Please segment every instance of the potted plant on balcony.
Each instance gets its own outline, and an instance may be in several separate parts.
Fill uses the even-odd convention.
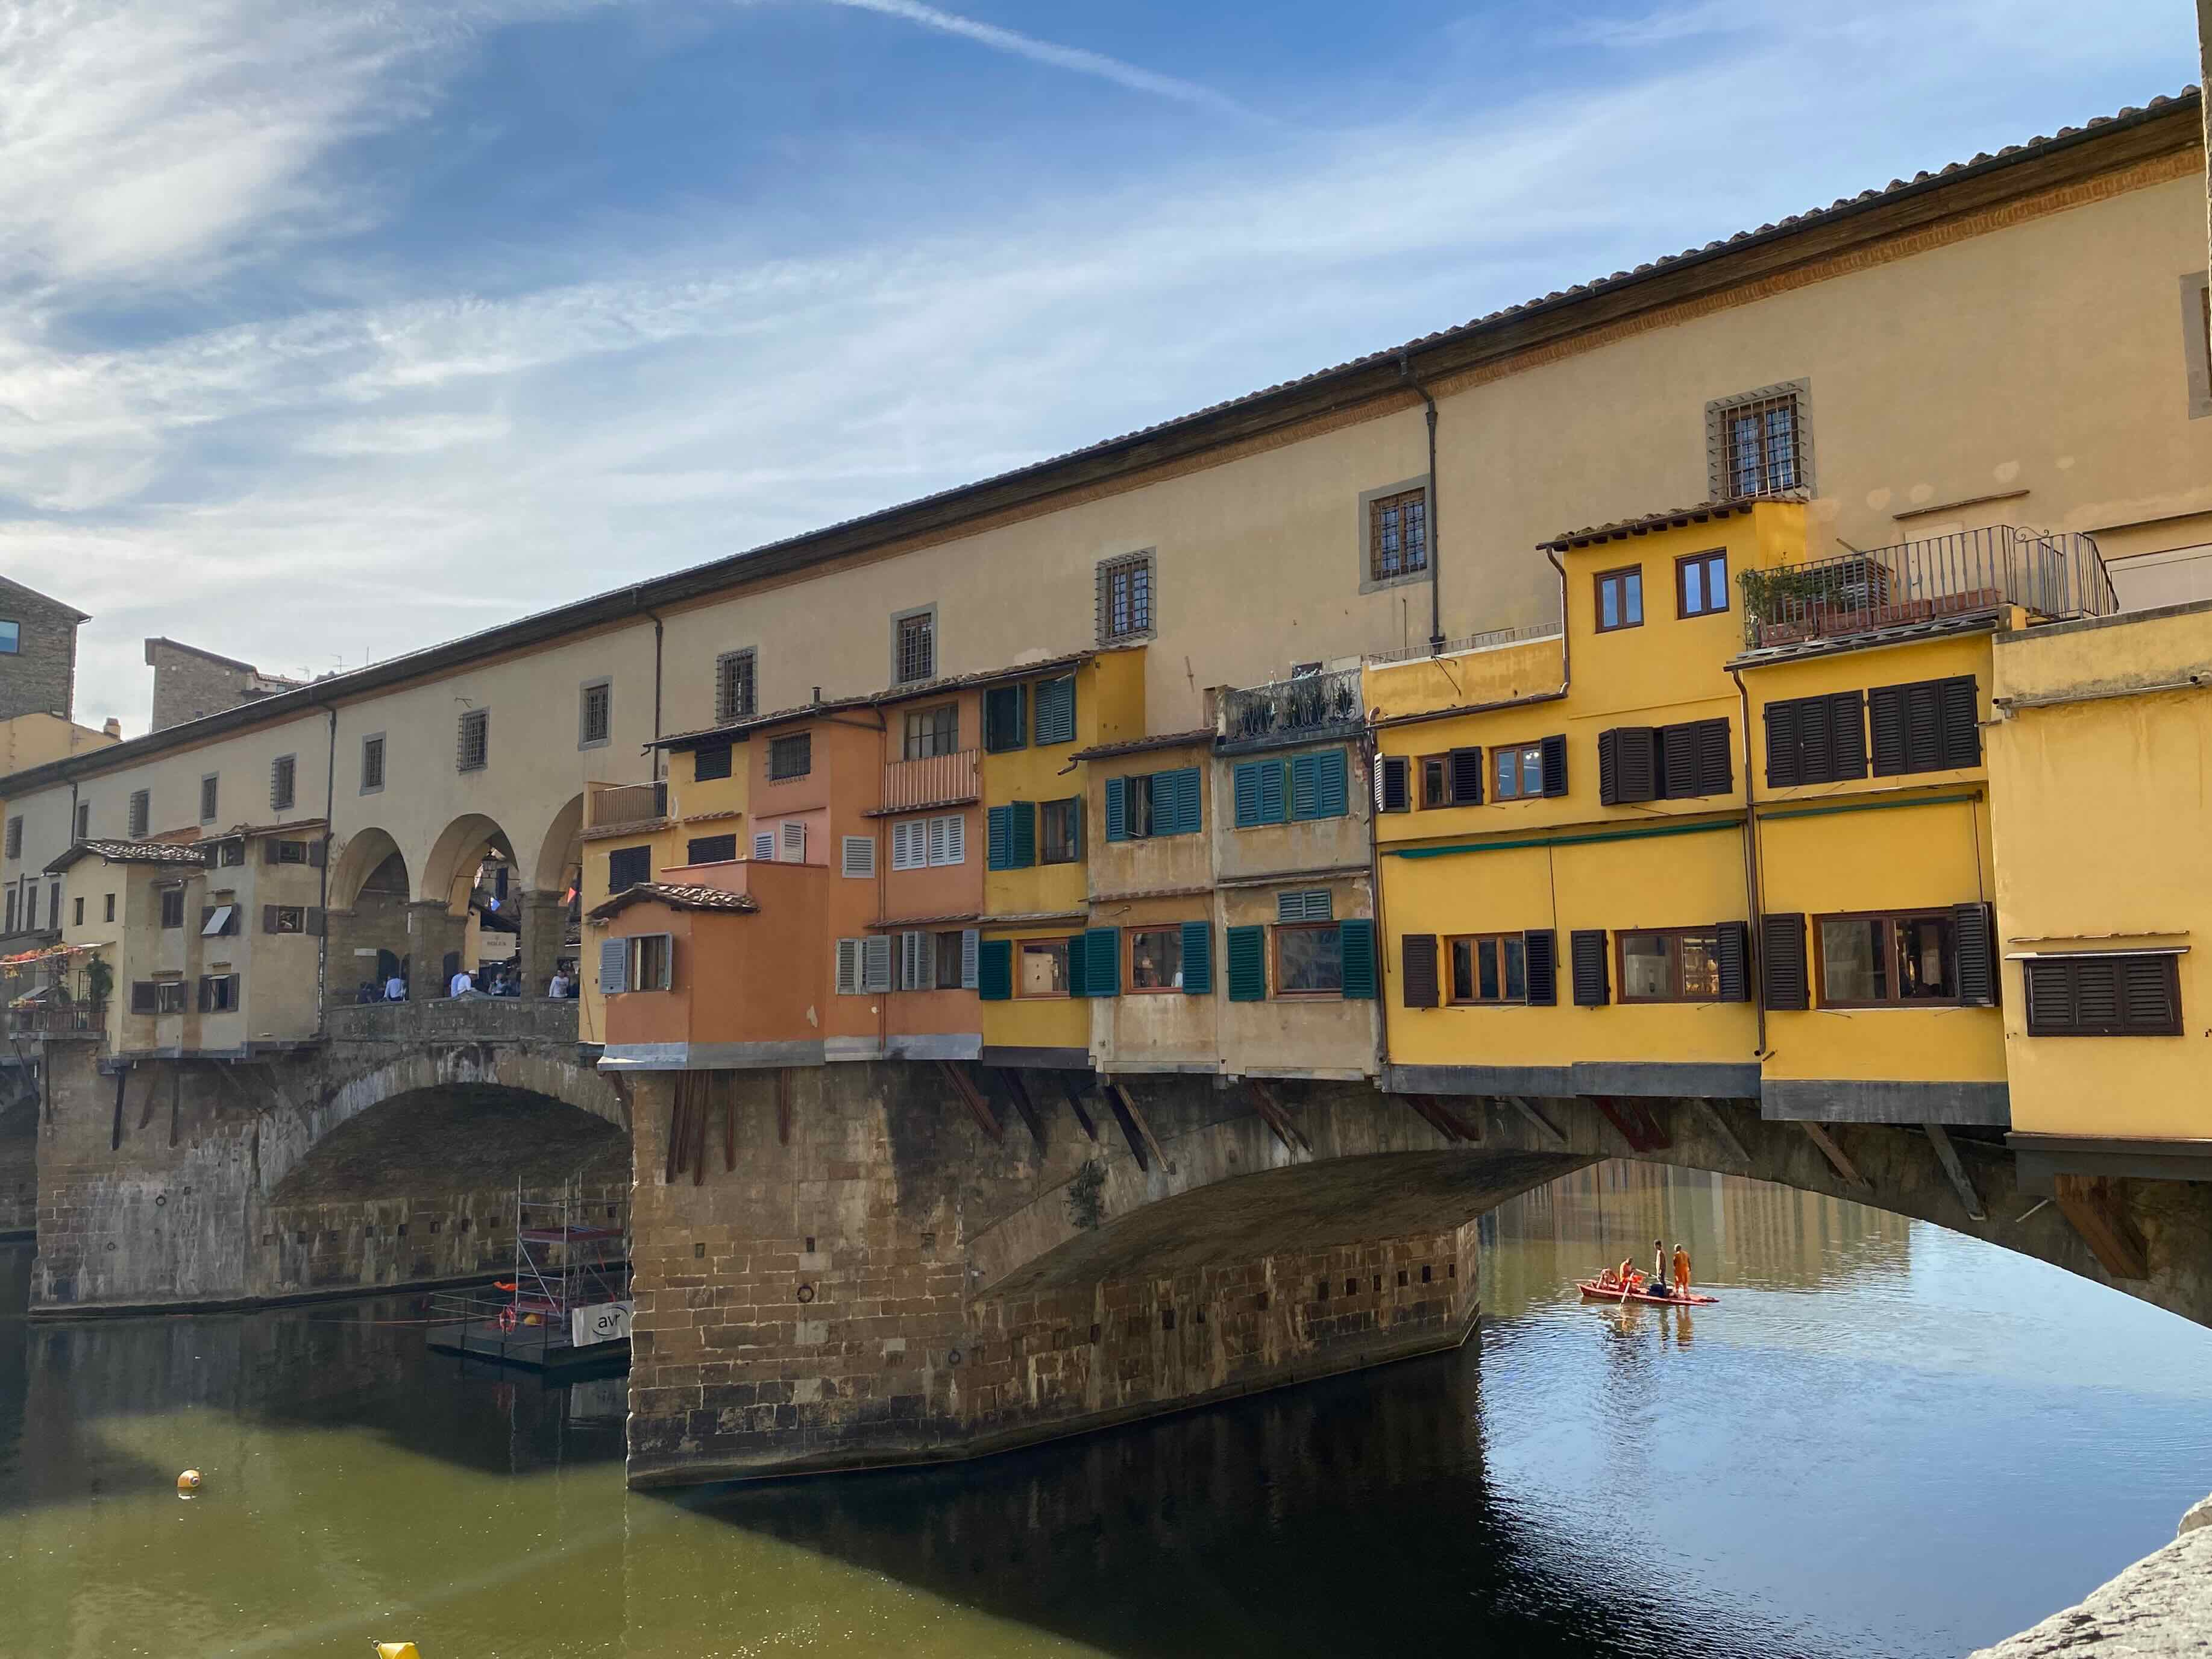
[[[97,1007],[104,1007],[109,998],[113,981],[113,969],[103,957],[94,956],[85,963],[84,976],[88,1001]]]

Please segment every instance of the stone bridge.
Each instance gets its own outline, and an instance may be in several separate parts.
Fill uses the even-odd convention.
[[[1753,1176],[1926,1219],[2045,1261],[2212,1324],[2212,1206],[2203,1187],[2143,1182],[2047,1200],[2021,1191],[2001,1139],[1911,1127],[1766,1122],[1747,1102],[1407,1097],[1360,1085],[1123,1077],[890,1063],[770,1072],[634,1078],[635,1316],[629,1474],[644,1485],[963,1457],[1458,1344],[1480,1312],[1474,1219],[1508,1198],[1608,1157]]]
[[[550,1208],[569,1186],[598,1213],[618,1212],[629,1187],[628,1113],[620,1092],[574,1041],[574,1004],[539,999],[472,1000],[341,1007],[330,1012],[325,1040],[243,1060],[179,1058],[105,1061],[90,1042],[48,1042],[35,1113],[38,1259],[31,1297],[33,1313],[212,1306],[474,1277],[511,1262],[519,1203]]]

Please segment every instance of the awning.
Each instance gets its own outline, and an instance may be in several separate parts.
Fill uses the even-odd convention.
[[[2009,961],[2070,960],[2163,957],[2177,957],[2189,952],[2191,947],[2185,945],[2100,948],[2096,947],[2076,947],[2034,950],[2007,952],[2003,958]]]
[[[236,909],[236,906],[228,904],[215,907],[201,931],[201,937],[218,937],[227,933]]]

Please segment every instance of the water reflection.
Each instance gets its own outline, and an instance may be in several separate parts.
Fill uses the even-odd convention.
[[[11,1610],[8,1652],[323,1655],[399,1633],[434,1659],[503,1655],[689,1659],[808,1646],[852,1655],[1358,1654],[1433,1642],[1523,1655],[1952,1654],[2033,1621],[2167,1536],[2179,1510],[2212,1486],[2211,1334],[2029,1261],[1854,1206],[1741,1182],[1607,1164],[1516,1201],[1485,1224],[1483,1331],[1462,1352],[967,1466],[654,1498],[621,1490],[619,1384],[550,1388],[427,1352],[408,1298],[253,1315],[31,1328],[0,1315],[0,1589]],[[1571,1281],[1657,1238],[1686,1241],[1717,1305],[1696,1310],[1582,1304]],[[0,1306],[21,1310],[29,1252],[0,1248]],[[172,1482],[187,1463],[209,1473],[204,1497],[179,1504]]]

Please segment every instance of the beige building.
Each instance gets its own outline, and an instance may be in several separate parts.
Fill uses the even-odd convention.
[[[1153,734],[1206,729],[1209,688],[1268,685],[1308,664],[1402,652],[1555,619],[1554,573],[1533,549],[1563,526],[1717,497],[1805,491],[1808,549],[1875,548],[1999,522],[2095,535],[2126,604],[2162,603],[2200,583],[2212,548],[2212,367],[2205,331],[2206,200],[2200,109],[2193,93],[1693,249],[1035,466],[228,709],[113,748],[33,768],[5,786],[23,831],[0,867],[0,883],[41,873],[75,842],[327,831],[328,864],[315,872],[333,946],[366,960],[404,939],[418,964],[466,951],[469,895],[487,854],[510,869],[526,915],[521,957],[534,992],[561,946],[551,917],[582,873],[588,794],[654,780],[656,737],[908,683],[917,648],[942,678],[1144,641],[1144,708]]]

